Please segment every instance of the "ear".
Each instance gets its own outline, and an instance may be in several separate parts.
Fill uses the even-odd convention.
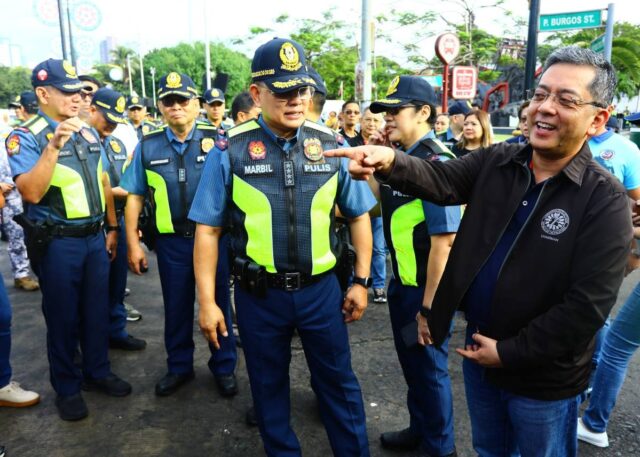
[[[255,84],[251,84],[250,88],[249,86],[249,91],[253,101],[255,105],[261,108],[262,107],[261,100],[261,93],[258,86]]]
[[[587,131],[587,135],[592,136],[606,124],[610,116],[610,112],[606,109],[598,108],[598,111],[590,125]]]
[[[49,94],[45,87],[40,86],[35,88],[35,93],[37,97],[39,103],[43,104],[44,105],[48,104],[48,102]]]

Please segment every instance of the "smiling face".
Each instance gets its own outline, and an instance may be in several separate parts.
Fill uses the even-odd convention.
[[[299,127],[304,123],[309,106],[310,98],[303,98],[298,95],[298,90],[291,91],[291,94],[282,94],[277,96],[270,91],[265,85],[253,83],[250,87],[250,92],[256,106],[262,109],[262,117],[271,130],[277,135],[286,138],[293,136]]]
[[[588,105],[568,107],[560,105],[554,96],[565,95],[587,102],[595,100],[588,88],[595,76],[595,71],[592,67],[562,63],[558,63],[548,68],[541,77],[538,88],[554,95],[541,102],[532,100],[527,112],[527,119],[529,134],[529,140],[535,152],[545,157],[552,158],[568,157],[577,153],[589,135],[595,134],[599,127],[608,121],[608,110]]]

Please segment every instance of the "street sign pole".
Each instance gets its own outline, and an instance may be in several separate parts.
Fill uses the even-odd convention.
[[[538,22],[540,7],[540,0],[531,0],[530,5],[529,24],[525,69],[525,79],[523,99],[526,99],[526,95],[528,90],[533,88],[536,64],[537,48]]]
[[[614,24],[614,3],[609,3],[607,9],[607,15],[605,35],[604,44],[604,56],[607,61],[611,62],[612,45]]]

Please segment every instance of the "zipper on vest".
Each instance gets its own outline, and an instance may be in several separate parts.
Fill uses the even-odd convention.
[[[283,163],[285,180],[284,184],[286,192],[286,200],[288,212],[288,239],[289,243],[288,260],[291,268],[296,268],[298,262],[298,258],[296,220],[296,205],[294,189],[295,189],[295,163],[290,157],[290,151],[285,151],[286,157],[285,161]]]
[[[179,161],[178,178],[179,190],[181,206],[180,223],[186,222],[187,218],[187,188],[187,181],[186,170],[184,164],[184,155],[187,151],[186,149],[183,154],[178,154]]]
[[[104,208],[101,207],[99,196],[96,193],[96,188],[99,184],[96,182],[97,178],[97,168],[96,171],[96,176],[92,175],[87,164],[89,157],[89,152],[88,148],[84,151],[85,157],[84,159],[80,158],[77,148],[83,146],[75,142],[74,146],[86,179],[87,180],[88,196],[91,203],[90,213],[89,216],[96,216],[99,212],[104,212]],[[92,210],[97,211],[94,215]]]

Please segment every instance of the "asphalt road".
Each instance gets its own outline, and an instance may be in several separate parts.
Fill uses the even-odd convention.
[[[43,401],[37,406],[21,410],[0,407],[0,444],[7,447],[9,457],[194,456],[216,455],[233,457],[264,455],[257,428],[248,428],[244,422],[244,414],[251,401],[243,356],[240,354],[237,372],[241,392],[231,400],[219,396],[207,367],[207,347],[196,326],[196,379],[171,397],[159,398],[154,395],[154,385],[165,372],[162,301],[155,259],[151,255],[150,270],[143,278],[130,275],[129,284],[132,292],[127,300],[143,313],[143,320],[129,324],[129,332],[148,341],[146,351],[134,353],[111,351],[112,370],[132,383],[134,391],[130,397],[112,398],[96,393],[83,393],[91,413],[87,419],[72,424],[59,419],[54,405],[55,395],[49,383],[45,338],[46,331],[40,307],[40,292],[18,292],[13,286],[7,254],[0,255],[0,267],[13,307],[12,362],[15,380],[40,393]],[[405,400],[406,388],[393,346],[387,306],[370,303],[363,320],[350,326],[353,364],[362,386],[366,409],[371,456],[394,456],[409,455],[381,450],[378,435],[383,431],[404,428],[408,422]],[[611,445],[606,451],[580,443],[580,456],[640,456],[640,365],[640,355],[636,353],[608,429]],[[315,400],[309,386],[309,377],[300,342],[294,337],[291,371],[292,424],[299,438],[305,456],[326,456],[331,454],[326,436],[315,407]],[[460,358],[453,353],[450,358],[450,370],[454,387],[456,441],[459,457],[472,456],[470,429],[463,387]],[[625,280],[616,309],[640,279],[640,273],[634,273]],[[457,320],[451,347],[459,347],[462,342],[464,323]]]

